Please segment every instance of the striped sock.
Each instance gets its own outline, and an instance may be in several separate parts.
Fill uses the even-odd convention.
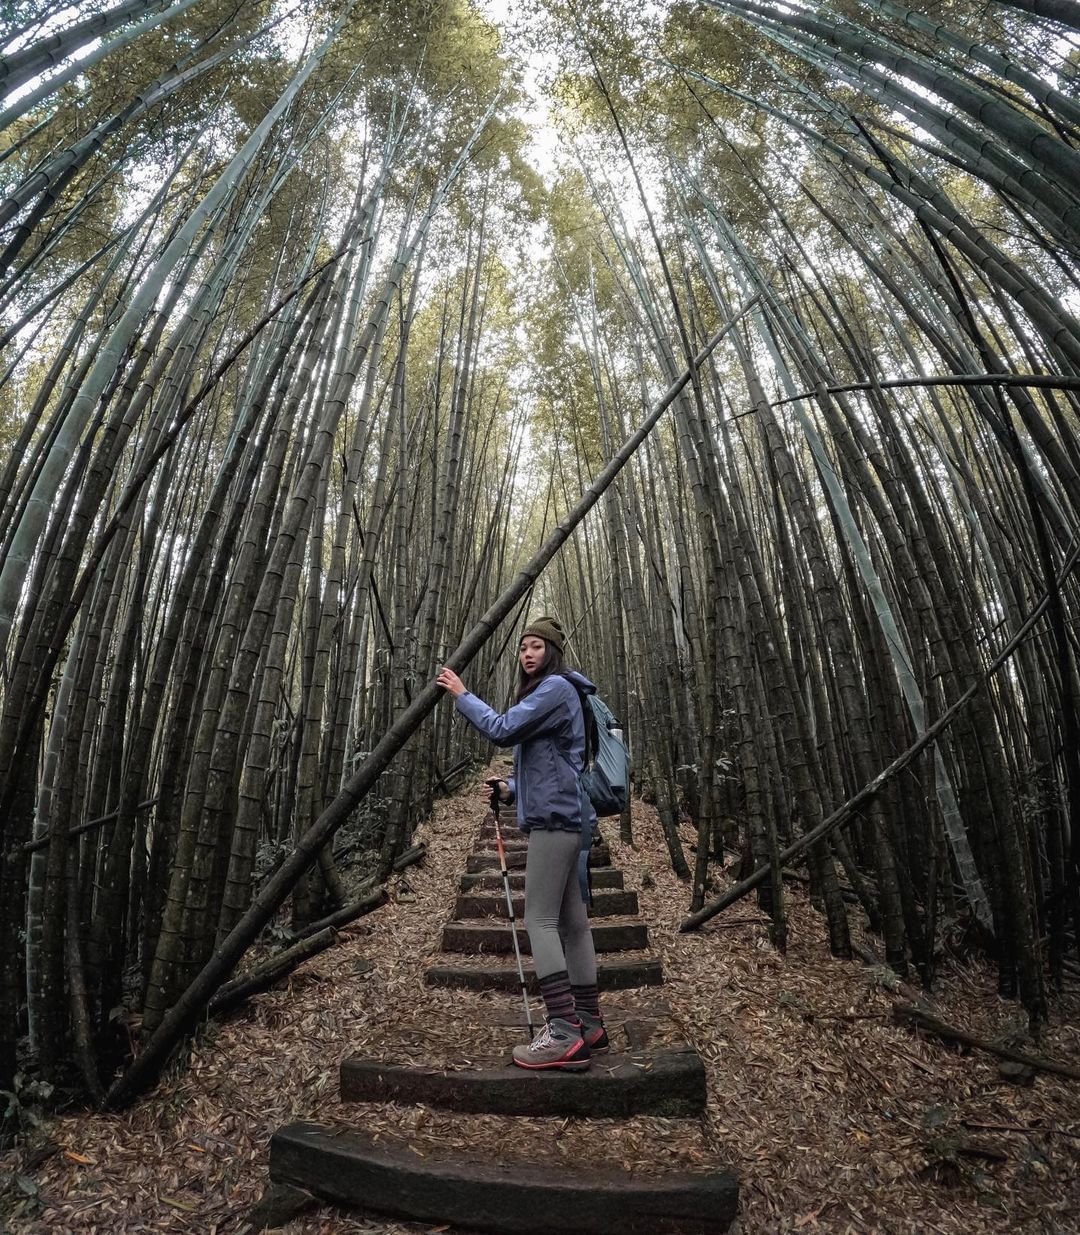
[[[587,1013],[594,1017],[599,1017],[598,998],[598,988],[595,983],[591,985],[572,985],[571,990],[575,1006],[579,1010]]]
[[[567,971],[562,970],[539,979],[540,990],[549,1020],[556,1017],[572,1021],[576,1020],[575,1011],[575,1004]]]

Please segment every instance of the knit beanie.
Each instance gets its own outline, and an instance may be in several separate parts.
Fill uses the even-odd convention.
[[[564,651],[565,637],[561,625],[554,616],[544,615],[530,622],[522,633],[522,639],[528,636],[535,636],[554,646],[560,652]]]

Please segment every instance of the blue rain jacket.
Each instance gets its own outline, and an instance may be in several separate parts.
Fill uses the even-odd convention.
[[[514,746],[514,777],[508,780],[510,802],[516,802],[517,821],[524,833],[534,828],[581,831],[583,846],[590,842],[596,821],[595,812],[579,781],[585,753],[585,734],[582,704],[571,678],[584,693],[595,693],[595,685],[577,671],[546,677],[528,696],[501,715],[468,690],[456,698],[455,707],[487,739],[501,747]]]

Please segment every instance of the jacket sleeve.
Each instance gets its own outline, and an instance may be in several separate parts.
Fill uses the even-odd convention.
[[[513,777],[506,778],[507,789],[504,794],[502,800],[506,805],[516,805],[516,779]]]
[[[467,691],[457,697],[455,707],[488,740],[501,747],[513,746],[542,733],[559,714],[563,706],[563,691],[555,679],[542,683],[526,698],[501,715],[476,696]]]

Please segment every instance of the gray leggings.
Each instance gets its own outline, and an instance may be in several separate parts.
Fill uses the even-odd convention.
[[[525,881],[525,923],[532,949],[535,971],[539,978],[565,970],[572,985],[594,985],[596,981],[596,959],[586,905],[582,897],[577,875],[577,863],[581,840],[578,832],[534,828],[529,832]]]

